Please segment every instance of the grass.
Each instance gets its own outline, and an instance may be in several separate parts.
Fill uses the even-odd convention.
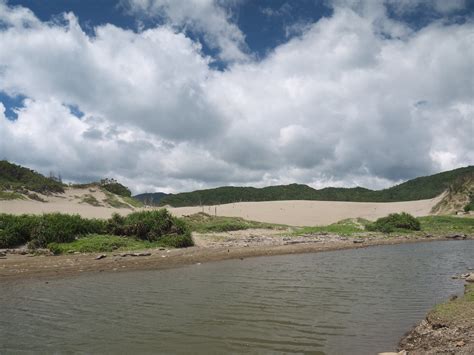
[[[127,196],[123,196],[122,199],[123,201],[136,208],[139,208],[144,207],[144,204],[140,201],[132,197]]]
[[[429,317],[437,322],[446,324],[454,321],[458,322],[461,321],[472,322],[472,319],[474,319],[474,283],[466,286],[465,292],[463,296],[451,301],[450,301],[437,305],[431,313],[430,311]]]
[[[326,233],[342,235],[350,235],[360,233],[365,231],[364,226],[368,224],[370,221],[360,218],[355,219],[346,219],[330,225],[324,226],[303,227],[298,229],[294,231],[293,235],[315,234]]]
[[[82,203],[86,203],[93,206],[97,207],[102,206],[100,202],[92,195],[88,194],[87,194],[83,196],[81,200]]]
[[[474,235],[474,218],[467,217],[445,216],[428,216],[424,217],[417,217],[416,219],[420,224],[420,231],[397,228],[393,229],[390,233],[386,233],[386,235],[395,234],[415,235],[422,234],[445,235],[454,234],[467,234]],[[304,227],[296,229],[292,234],[295,235],[326,233],[342,235],[352,235],[370,231],[365,228],[373,224],[369,221],[361,218],[356,219],[346,219],[330,225],[324,226]]]
[[[455,233],[468,234],[474,234],[474,218],[470,217],[444,216],[428,216],[424,217],[417,217],[421,225],[421,230],[426,233],[430,233],[439,235],[442,234],[451,234]]]
[[[16,192],[12,192],[0,191],[0,200],[10,200],[21,199],[25,199],[25,197],[21,194]]]
[[[122,202],[113,194],[105,190],[101,190],[105,193],[106,197],[103,201],[109,205],[114,208],[126,208],[130,209],[130,206],[127,204]]]
[[[72,252],[88,253],[99,252],[126,251],[136,250],[166,246],[166,243],[160,242],[152,242],[125,237],[110,235],[105,235],[91,234],[93,235],[88,235],[69,243],[50,243],[47,247],[55,254],[62,254]]]
[[[246,220],[242,218],[232,217],[212,216],[202,212],[200,212],[192,215],[183,217],[185,221],[189,226],[192,231],[200,233],[217,232],[224,232],[249,229],[285,229],[288,227],[281,225]]]

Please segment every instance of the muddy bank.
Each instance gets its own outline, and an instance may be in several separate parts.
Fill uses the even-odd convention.
[[[411,354],[456,354],[463,355],[474,354],[474,284],[470,283],[465,286],[465,295],[459,298],[454,297],[449,301],[434,308],[423,321],[410,331],[399,343],[399,350],[404,350]]]
[[[406,243],[426,242],[447,239],[443,237],[404,236],[390,237],[380,236],[344,237],[336,235],[320,234],[286,238],[281,236],[273,235],[271,231],[250,231],[210,235],[195,235],[196,246],[183,249],[154,249],[146,250],[143,256],[123,255],[123,253],[78,254],[60,255],[60,256],[8,254],[0,259],[0,281],[9,279],[49,277],[68,277],[85,273],[102,272],[119,272],[133,270],[151,270],[172,268],[186,265],[230,259],[244,259],[250,257],[327,251]],[[469,240],[474,236],[467,236]]]

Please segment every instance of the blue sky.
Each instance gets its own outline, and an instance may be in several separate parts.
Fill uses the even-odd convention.
[[[380,188],[413,177],[473,163],[473,37],[474,0],[387,0],[381,1],[343,0],[260,0],[123,0],[80,1],[2,0],[0,6],[0,156],[43,172],[56,171],[69,181],[82,181],[108,176],[121,179],[136,192],[163,190],[178,191],[231,184],[259,186],[297,182],[319,187],[332,185]]]

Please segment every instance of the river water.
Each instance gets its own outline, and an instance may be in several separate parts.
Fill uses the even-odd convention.
[[[463,290],[463,282],[450,277],[474,266],[474,241],[469,241],[409,244],[309,254],[251,258],[195,265],[170,270],[94,274],[65,279],[33,281],[10,281],[0,283],[0,353],[22,350],[35,352],[130,353],[259,353],[374,354],[380,351],[394,350],[401,336],[424,317],[432,306]]]

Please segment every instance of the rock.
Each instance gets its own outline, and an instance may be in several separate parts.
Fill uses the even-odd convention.
[[[431,238],[434,236],[430,234],[428,234],[423,237],[427,238]]]
[[[461,347],[465,345],[465,343],[462,339],[460,342],[459,340],[456,344],[456,347]]]
[[[0,252],[0,257],[6,257],[6,253],[4,252]]]
[[[98,255],[95,259],[95,260],[99,260],[107,257],[107,255],[105,254],[102,254]]]
[[[142,252],[138,253],[134,253],[133,256],[141,257],[144,256],[151,256],[151,253],[149,252]]]
[[[466,239],[467,237],[466,235],[454,234],[455,235],[450,235],[446,236],[447,239],[451,239],[455,240]]]
[[[468,282],[474,282],[474,273],[471,273],[465,280]]]
[[[357,240],[353,240],[353,243],[357,243],[355,244],[359,243],[363,243],[366,241],[362,239],[355,239]]]

